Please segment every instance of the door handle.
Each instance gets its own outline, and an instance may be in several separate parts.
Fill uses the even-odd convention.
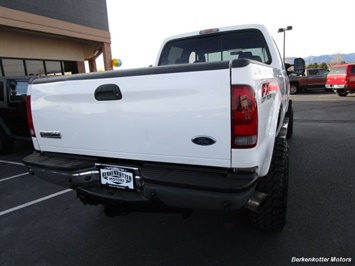
[[[122,94],[119,87],[115,84],[103,84],[105,85],[100,85],[95,91],[95,99],[98,101],[102,101],[121,100],[122,98]]]

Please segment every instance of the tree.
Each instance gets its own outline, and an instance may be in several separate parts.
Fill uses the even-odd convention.
[[[328,64],[326,62],[322,62],[319,66],[321,68],[328,69]]]
[[[307,69],[315,68],[319,68],[319,67],[318,63],[314,62],[316,63],[312,63],[307,66]]]
[[[334,67],[335,65],[344,64],[345,62],[343,58],[343,55],[340,53],[338,53],[334,55],[332,60],[328,65],[328,66],[330,69]]]

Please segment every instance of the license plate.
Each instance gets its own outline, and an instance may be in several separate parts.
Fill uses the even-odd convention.
[[[106,186],[124,189],[134,190],[134,183],[135,173],[134,169],[125,167],[110,165],[100,165],[99,167],[101,184]]]

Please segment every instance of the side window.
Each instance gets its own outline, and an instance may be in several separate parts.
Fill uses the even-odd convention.
[[[352,67],[351,65],[351,70],[349,71],[353,74],[355,74],[355,65],[353,65]]]
[[[318,70],[309,70],[308,72],[309,76],[314,76],[318,75]]]

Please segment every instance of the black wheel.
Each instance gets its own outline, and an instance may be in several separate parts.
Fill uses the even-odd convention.
[[[288,127],[287,132],[286,138],[287,136],[287,138],[291,138],[293,134],[293,128],[294,112],[293,101],[291,100],[289,100],[289,105],[288,110],[286,114],[286,115],[289,119]]]
[[[290,83],[290,94],[294,94],[298,93],[298,89],[299,91],[297,84],[292,83],[291,85]]]
[[[259,229],[269,231],[281,231],[286,223],[287,203],[289,167],[288,152],[288,145],[286,139],[276,138],[275,145],[270,170],[266,176],[261,178],[256,188],[257,191],[268,194],[267,198],[265,199],[258,212],[249,211],[249,215],[251,223],[253,226]]]
[[[337,92],[338,96],[343,97],[347,96],[348,94],[349,93],[345,90],[337,90]]]
[[[11,151],[12,147],[12,142],[3,131],[0,127],[0,154],[5,154]]]

